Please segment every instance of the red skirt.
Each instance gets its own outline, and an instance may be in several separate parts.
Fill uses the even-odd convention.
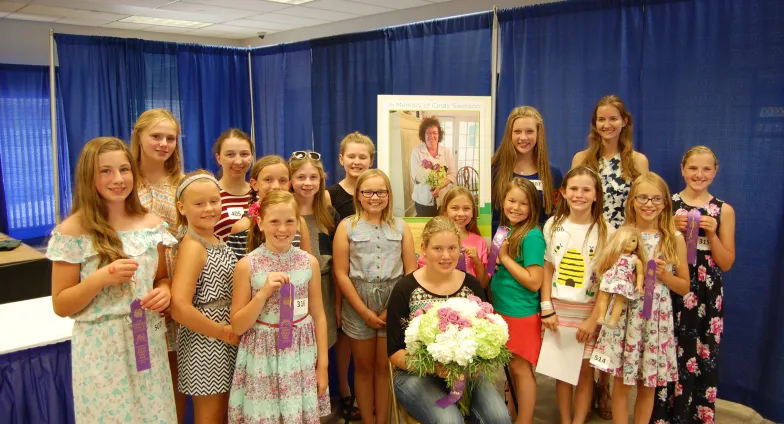
[[[512,353],[521,357],[529,362],[533,365],[537,365],[538,359],[542,344],[541,320],[540,313],[522,318],[510,317],[505,315],[501,315],[508,325],[509,331],[509,339],[507,343],[507,347]]]

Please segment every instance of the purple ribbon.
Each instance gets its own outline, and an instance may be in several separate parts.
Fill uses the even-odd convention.
[[[700,211],[696,209],[693,209],[687,213],[687,225],[685,239],[687,246],[687,262],[691,265],[696,265],[697,255],[697,250],[699,231],[700,218],[701,216]]]
[[[461,271],[466,272],[466,264],[465,253],[463,249],[461,247],[460,254],[456,268],[456,269]]]
[[[466,384],[466,380],[465,376],[460,376],[458,380],[454,384],[449,393],[444,397],[436,401],[437,405],[442,408],[446,408],[456,403],[462,396],[465,389]]]
[[[278,348],[282,350],[292,346],[294,309],[293,300],[293,286],[289,281],[280,287],[280,314],[278,340]]]
[[[151,365],[149,347],[146,316],[146,312],[140,307],[140,299],[136,298],[131,304],[130,307],[131,323],[137,372],[139,372],[151,369]]]
[[[498,257],[498,254],[501,246],[506,239],[509,232],[509,228],[504,226],[499,226],[495,235],[493,238],[490,250],[488,254],[488,262],[487,271],[488,275],[492,276],[494,274]]]
[[[652,305],[656,276],[656,269],[657,265],[654,259],[650,259],[647,264],[644,282],[644,295],[642,316],[646,319],[650,319],[652,310]]]

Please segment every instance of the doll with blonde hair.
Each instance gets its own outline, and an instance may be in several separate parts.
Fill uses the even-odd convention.
[[[600,292],[598,298],[599,306],[599,317],[598,324],[604,325],[609,302],[611,296],[615,297],[614,305],[608,326],[614,328],[617,324],[627,299],[634,299],[635,291],[639,294],[643,293],[644,265],[647,261],[643,245],[641,241],[642,237],[638,229],[630,226],[623,226],[612,235],[607,245],[599,258],[597,265],[597,275],[601,275],[600,280]]]

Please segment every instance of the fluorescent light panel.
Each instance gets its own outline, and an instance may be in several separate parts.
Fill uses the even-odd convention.
[[[307,3],[312,1],[314,0],[267,0],[267,1],[279,3],[296,5],[301,4]]]
[[[212,23],[206,23],[202,22],[168,19],[140,16],[130,16],[118,21],[121,22],[154,25],[163,26],[185,28],[200,28],[212,25]]]

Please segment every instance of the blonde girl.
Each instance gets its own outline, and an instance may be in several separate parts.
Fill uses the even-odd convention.
[[[232,330],[241,336],[229,402],[229,423],[272,422],[299,424],[319,424],[319,418],[330,413],[328,389],[328,354],[326,321],[321,295],[320,271],[317,259],[292,244],[300,219],[297,202],[291,193],[284,191],[272,191],[263,198],[253,217],[261,237],[249,237],[250,253],[238,262],[234,277],[234,290],[231,311]],[[283,284],[291,295],[289,306],[293,311],[290,332],[282,332]],[[284,333],[289,335],[290,347],[279,347],[279,339]]]
[[[596,324],[599,317],[596,302],[599,285],[595,280],[593,270],[594,260],[602,251],[610,232],[603,216],[602,193],[600,180],[594,171],[584,166],[580,166],[569,171],[564,178],[560,190],[561,197],[555,214],[546,221],[543,231],[547,245],[545,253],[544,275],[541,290],[542,323],[546,331],[558,331],[559,327],[577,328],[577,340],[584,345],[581,368],[577,386],[558,380],[556,384],[556,395],[562,423],[582,424],[590,411],[593,383],[593,368],[588,365],[597,335]],[[572,418],[572,400],[574,396],[574,417]]]
[[[74,319],[72,335],[72,373],[75,415],[77,422],[113,421],[119,416],[135,422],[165,421],[174,423],[177,419],[165,335],[165,325],[161,313],[169,307],[171,297],[164,255],[166,246],[173,246],[177,241],[168,231],[164,222],[141,205],[137,193],[138,169],[129,149],[121,140],[110,137],[99,137],[89,141],[82,150],[77,166],[72,215],[53,230],[46,254],[52,262],[52,301],[55,314]],[[140,370],[135,353],[135,336],[131,323],[132,302],[142,318],[147,339],[147,367],[141,360]]]
[[[251,139],[243,130],[232,128],[222,133],[217,139],[213,149],[216,160],[221,169],[219,182],[221,189],[222,212],[215,229],[217,237],[223,241],[227,239],[233,224],[242,218],[247,212],[251,196],[251,186],[245,179],[255,156],[255,146]]]
[[[557,191],[561,184],[562,174],[560,170],[549,163],[548,152],[543,118],[536,108],[529,106],[519,106],[512,110],[507,120],[504,134],[500,145],[492,157],[491,161],[492,179],[493,185],[492,190],[494,211],[493,216],[493,228],[497,228],[503,206],[503,200],[509,184],[513,178],[524,178],[530,180],[539,191],[541,209],[538,213],[540,226],[554,212],[557,199]]]
[[[280,190],[289,191],[291,184],[291,171],[286,161],[278,155],[266,155],[255,162],[250,174],[250,185],[251,189],[248,208],[258,204],[267,193]],[[230,234],[227,238],[227,243],[239,260],[252,250],[248,245],[249,234],[253,229],[252,218],[246,213],[243,217],[232,225]],[[307,228],[304,220],[300,224],[299,229],[293,241],[295,247],[301,247],[306,251],[310,252],[308,231],[301,231]],[[303,239],[305,244],[301,245]]]
[[[387,304],[391,291],[402,276],[417,269],[411,231],[403,220],[392,215],[393,201],[389,179],[383,171],[372,169],[364,172],[358,180],[354,200],[357,214],[339,224],[334,238],[333,255],[335,276],[344,296],[342,317],[343,330],[350,339],[355,365],[355,390],[363,424],[387,423],[388,407],[388,377],[386,339],[386,324]]]
[[[134,125],[131,137],[131,152],[140,174],[137,183],[137,191],[140,201],[145,208],[162,219],[167,224],[170,234],[176,237],[178,232],[175,194],[176,188],[182,177],[180,151],[178,140],[180,128],[175,116],[167,109],[150,109],[141,114]],[[172,380],[177,382],[177,362],[176,325],[168,315],[166,319],[167,328],[166,332]],[[175,401],[177,408],[178,422],[184,422],[187,397],[175,390]],[[172,279],[174,268],[174,256],[175,248],[167,248],[165,252],[168,276]]]
[[[466,256],[466,266],[465,271],[478,278],[484,289],[489,285],[490,278],[486,271],[488,256],[487,244],[479,231],[477,223],[478,210],[474,195],[466,188],[459,185],[450,189],[446,194],[440,209],[440,215],[451,219],[458,228],[461,241],[462,254]],[[418,268],[427,265],[427,257],[423,252],[418,259]]]
[[[673,195],[674,223],[679,231],[685,232],[688,212],[696,208],[700,214],[696,264],[689,265],[690,291],[684,296],[673,296],[673,307],[676,320],[678,351],[678,382],[657,389],[657,401],[652,420],[660,419],[673,422],[698,420],[707,421],[715,416],[715,401],[717,394],[720,343],[723,330],[723,294],[722,273],[730,270],[735,260],[735,211],[729,204],[713,196],[708,190],[716,175],[719,167],[718,160],[714,152],[707,146],[694,146],[687,151],[682,160],[681,170],[686,186],[681,192]]]
[[[656,280],[653,292],[650,320],[642,316],[644,296],[627,302],[617,328],[610,331],[603,329],[596,346],[596,350],[609,356],[618,367],[610,370],[615,375],[612,400],[613,422],[617,424],[628,423],[628,399],[631,388],[637,385],[637,395],[634,411],[634,422],[639,423],[649,422],[654,404],[655,388],[677,380],[676,343],[674,333],[671,291],[683,296],[689,291],[688,268],[686,261],[686,246],[683,236],[675,229],[672,216],[672,206],[669,189],[663,179],[655,173],[647,172],[639,176],[632,185],[626,209],[626,224],[637,228],[641,233],[646,257],[656,260]]]
[[[220,188],[216,179],[207,171],[199,170],[186,175],[177,190],[178,222],[188,229],[179,244],[178,257],[172,291],[172,316],[180,325],[178,336],[179,343],[178,360],[179,377],[178,382],[178,392],[193,396],[195,423],[210,423],[221,422],[226,415],[229,390],[236,356],[238,340],[228,323],[232,291],[232,281],[236,259],[231,249],[214,235],[214,228],[219,218],[221,207]]]
[[[507,346],[513,354],[512,360],[509,366],[517,398],[518,407],[516,424],[528,424],[532,422],[536,397],[536,383],[532,368],[537,364],[541,346],[540,289],[542,284],[545,246],[544,238],[538,224],[538,216],[540,211],[539,194],[533,183],[526,178],[513,178],[507,187],[503,197],[501,224],[510,228],[509,235],[499,249],[499,264],[491,282],[491,288],[494,308],[505,320],[509,327],[510,337]]]

